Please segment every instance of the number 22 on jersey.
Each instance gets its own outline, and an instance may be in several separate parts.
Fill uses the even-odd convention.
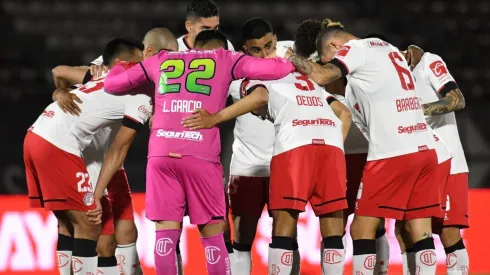
[[[169,59],[164,61],[160,66],[160,70],[161,74],[159,84],[159,94],[174,93],[179,93],[182,88],[180,83],[175,83],[177,79],[182,77],[186,70],[190,70],[186,77],[184,84],[186,92],[202,94],[210,96],[211,88],[209,85],[199,84],[198,80],[208,80],[213,78],[215,74],[216,66],[214,59],[205,58],[200,59],[194,59],[189,62],[186,68],[186,62],[181,59]]]

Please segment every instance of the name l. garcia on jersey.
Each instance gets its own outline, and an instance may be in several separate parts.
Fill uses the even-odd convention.
[[[166,104],[169,102],[165,101],[163,105],[163,112],[166,113],[170,112],[175,113],[191,113],[198,109],[202,107],[202,103],[201,101],[189,100],[171,100],[170,104]]]

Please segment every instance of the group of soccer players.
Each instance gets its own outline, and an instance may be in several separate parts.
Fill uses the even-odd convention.
[[[464,98],[441,57],[411,46],[405,53],[387,42],[385,37],[373,34],[361,39],[348,32],[341,23],[329,21],[305,20],[298,28],[293,41],[278,41],[270,24],[262,18],[249,19],[243,26],[240,52],[236,52],[219,29],[219,7],[211,0],[195,0],[187,8],[186,28],[189,33],[178,39],[166,28],[156,28],[149,31],[142,42],[126,38],[115,38],[106,45],[102,56],[89,67],[58,66],[53,71],[56,88],[53,100],[28,131],[24,145],[24,158],[31,205],[53,211],[58,220],[58,238],[57,257],[60,274],[142,274],[135,246],[137,237],[129,187],[123,163],[139,129],[149,120],[151,125],[147,168],[146,215],[156,225],[155,264],[158,274],[182,274],[179,246],[183,218],[186,214],[200,231],[209,274],[251,274],[251,251],[258,221],[266,204],[273,221],[272,238],[269,250],[269,274],[301,274],[296,231],[298,215],[310,203],[320,222],[322,252],[321,263],[323,274],[343,274],[345,253],[345,231],[350,229],[354,251],[354,275],[388,274],[389,249],[384,226],[384,218],[396,219],[396,234],[404,260],[404,274],[435,274],[436,258],[432,233],[439,233],[445,249],[448,274],[468,274],[469,259],[459,231],[468,226],[468,169],[457,130],[454,112],[465,107]],[[228,190],[223,190],[219,125],[234,117],[236,121]],[[345,228],[347,217],[355,212],[351,229]],[[231,214],[234,233],[231,241],[228,208]],[[227,96],[232,96],[234,104],[226,107]]]

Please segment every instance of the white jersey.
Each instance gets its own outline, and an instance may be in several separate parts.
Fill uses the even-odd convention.
[[[272,157],[275,137],[274,126],[270,121],[262,119],[252,114],[248,113],[236,118],[234,130],[233,152],[230,164],[230,175],[243,176],[270,177],[270,162]],[[236,80],[231,83],[229,93],[234,103],[241,99],[240,92],[242,80]]]
[[[151,113],[151,100],[149,96],[142,94],[116,96],[105,93],[103,89],[104,78],[90,81],[81,87],[72,91],[75,94],[84,102],[82,104],[78,104],[81,110],[80,116],[74,116],[63,112],[56,102],[49,105],[44,111],[31,128],[33,132],[62,150],[77,156],[83,157],[83,152],[89,144],[93,143],[95,135],[102,135],[97,137],[108,142],[110,130],[100,131],[105,128],[117,131],[119,126],[125,117],[131,123],[139,123],[144,124]],[[102,144],[95,144],[94,147],[99,148],[108,148],[108,143]]]
[[[366,128],[362,121],[362,117],[360,115],[359,111],[355,109],[357,103],[351,104],[347,104],[346,100],[343,96],[339,95],[333,95],[336,99],[345,105],[350,109],[352,115],[351,116],[353,121],[355,125],[352,125],[349,131],[346,139],[344,145],[345,154],[364,154],[368,152],[369,143],[364,135],[360,130]]]
[[[178,45],[178,51],[182,52],[183,51],[191,50],[192,49],[189,44],[188,44],[186,39],[186,35],[183,35],[177,39]],[[234,51],[234,48],[231,42],[228,39],[228,50],[233,51]]]
[[[444,61],[437,55],[426,52],[419,63],[412,72],[415,78],[417,87],[422,104],[432,103],[441,99],[440,92],[447,92],[457,87],[454,79],[449,72]],[[435,131],[445,143],[448,147],[452,154],[453,158],[451,162],[451,174],[455,174],[468,172],[468,168],[458,131],[456,119],[454,112],[442,115],[428,116],[425,117],[427,122]]]
[[[230,164],[230,174],[238,176],[261,177],[270,177],[270,163],[273,153],[274,141],[275,137],[274,126],[270,121],[262,119],[252,114],[248,113],[241,116],[237,117],[234,129],[234,140],[232,148],[233,152]],[[229,90],[229,94],[232,98],[234,103],[241,99],[242,80],[236,80],[231,83]],[[295,41],[277,41],[277,47],[292,47]]]
[[[275,141],[273,154],[274,156],[301,146],[311,144],[324,144],[338,147],[343,150],[342,124],[328,104],[335,99],[306,76],[296,72],[290,74],[282,79],[270,81],[248,81],[245,85],[247,87],[246,92],[249,93],[260,84],[269,91],[269,96],[268,113],[271,119],[274,123],[275,131]]]
[[[367,135],[369,143],[368,161],[389,158],[435,148],[435,142],[424,118],[414,80],[404,58],[397,48],[377,38],[370,39],[352,40],[346,43],[342,48],[338,50],[332,62],[336,63],[345,73],[353,94],[354,94],[367,127]]]

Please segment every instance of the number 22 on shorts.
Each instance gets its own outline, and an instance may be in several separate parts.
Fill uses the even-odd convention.
[[[188,92],[206,95],[210,95],[211,91],[211,87],[209,85],[199,84],[198,80],[208,80],[213,78],[215,74],[216,66],[214,59],[205,58],[200,59],[194,59],[189,62],[187,69],[192,71],[186,76],[185,88]],[[179,93],[182,87],[180,83],[171,83],[173,79],[178,79],[184,75],[186,68],[185,60],[180,59],[170,59],[164,61],[160,66],[161,74],[159,84],[159,94],[174,93]]]

